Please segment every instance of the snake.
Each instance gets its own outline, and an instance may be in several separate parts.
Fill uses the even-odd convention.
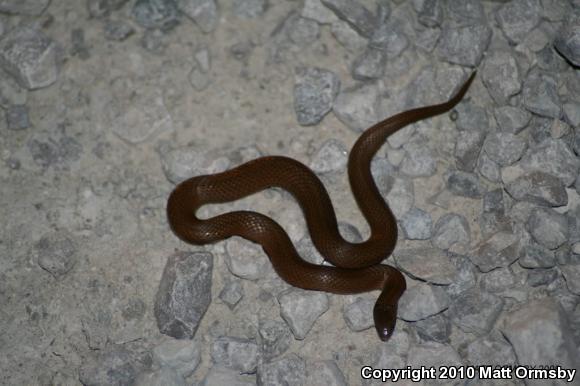
[[[347,169],[351,190],[361,212],[369,225],[370,235],[365,241],[354,243],[347,241],[341,236],[332,202],[322,182],[312,170],[297,160],[283,156],[263,156],[220,173],[196,176],[177,184],[169,196],[166,209],[169,226],[175,235],[185,242],[196,245],[204,245],[237,236],[261,245],[277,274],[290,285],[306,290],[321,291],[336,294],[356,294],[379,290],[380,294],[373,308],[373,319],[379,339],[386,342],[395,332],[398,302],[406,288],[405,276],[395,267],[380,263],[393,253],[398,237],[397,220],[378,190],[371,173],[371,161],[388,137],[409,124],[441,114],[450,110],[462,100],[475,76],[475,70],[455,94],[446,102],[407,110],[380,121],[364,131],[356,141],[349,154]],[[268,216],[252,211],[232,211],[205,219],[200,218],[195,214],[202,205],[232,202],[269,188],[280,188],[290,193],[298,202],[302,210],[312,242],[321,255],[333,265],[314,264],[302,259],[285,230]]]

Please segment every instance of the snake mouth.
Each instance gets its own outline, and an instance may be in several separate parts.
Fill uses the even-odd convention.
[[[373,313],[375,324],[375,328],[380,339],[385,342],[389,340],[392,336],[394,332],[396,324],[397,306],[387,305],[382,305],[377,303],[373,309]]]

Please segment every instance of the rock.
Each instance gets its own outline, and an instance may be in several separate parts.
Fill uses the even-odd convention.
[[[178,252],[168,258],[159,286],[155,303],[155,315],[160,332],[178,339],[191,339],[195,334],[202,318],[211,302],[211,292],[213,261],[213,257],[210,253],[202,252],[193,253],[185,252]]]
[[[27,105],[9,105],[5,111],[6,123],[8,130],[22,130],[30,127],[29,111]]]
[[[414,7],[419,3],[420,7],[416,7],[417,15],[417,20],[423,25],[430,28],[439,27],[443,20],[444,13],[442,4],[440,0],[428,0],[421,2],[413,2]]]
[[[486,336],[481,337],[470,343],[466,348],[466,355],[471,365],[480,366],[502,366],[517,365],[517,360],[513,348],[500,333],[494,331]]]
[[[434,235],[432,239],[433,245],[441,249],[446,250],[451,248],[457,244],[468,244],[470,240],[470,230],[469,225],[464,217],[461,215],[453,213],[445,214],[436,222]]]
[[[446,180],[446,188],[454,194],[454,195],[471,198],[478,198],[482,196],[484,192],[484,188],[481,186],[479,178],[475,174],[462,171],[450,171],[445,174]]]
[[[357,57],[353,63],[352,70],[352,76],[354,79],[363,81],[377,79],[383,76],[385,64],[387,59],[386,53],[382,50],[372,47],[368,47],[362,54]]]
[[[482,275],[480,283],[482,289],[490,293],[501,293],[513,287],[518,284],[518,280],[509,267],[495,269]]]
[[[513,0],[501,7],[496,14],[496,19],[506,38],[515,44],[521,43],[527,36],[539,23],[541,19],[541,8],[539,0]]]
[[[580,295],[580,264],[568,264],[559,267],[566,281],[566,285],[570,292],[576,295]]]
[[[421,366],[438,368],[441,366],[460,366],[463,364],[461,359],[455,350],[451,346],[435,342],[424,342],[424,343],[412,345],[409,350],[408,354],[407,365],[413,368],[420,368]]]
[[[477,245],[474,253],[470,256],[470,260],[483,272],[488,272],[499,267],[507,267],[518,259],[520,248],[519,237],[511,231],[499,231]]]
[[[24,27],[13,29],[0,40],[0,66],[18,82],[23,87],[29,90],[33,90],[51,86],[57,79],[59,74],[57,63],[59,59],[57,56],[57,51],[55,43],[41,31],[35,29]]]
[[[5,13],[15,15],[40,16],[45,10],[48,6],[51,0],[2,0],[0,3],[0,13]]]
[[[561,366],[568,369],[576,369],[576,372],[580,371],[580,360],[578,352],[573,340],[569,322],[557,302],[550,298],[546,298],[530,301],[507,315],[500,327],[501,332],[505,335],[513,347],[519,363],[525,363],[531,366],[536,366],[547,363]],[[526,384],[533,385],[542,385],[546,381],[530,379],[526,379]]]
[[[100,351],[95,361],[86,358],[79,370],[79,379],[84,385],[99,386],[118,386],[131,385],[135,384],[140,367],[136,365],[135,360],[129,352],[123,348],[111,347],[104,351]]]
[[[438,53],[441,58],[449,63],[475,67],[479,65],[490,42],[492,34],[491,28],[484,24],[477,24],[473,25],[458,27],[449,27],[443,28],[438,47]]]
[[[492,328],[495,322],[502,310],[504,305],[504,300],[496,296],[479,290],[475,288],[472,288],[454,298],[450,305],[449,314],[451,321],[463,331],[481,336],[489,332]]]
[[[527,126],[531,119],[531,114],[525,110],[518,107],[508,106],[502,106],[494,109],[494,114],[497,123],[500,129],[504,132],[513,134],[517,134],[523,130]]]
[[[226,241],[226,255],[225,261],[228,268],[232,274],[243,279],[250,280],[256,280],[265,276],[271,265],[268,256],[263,252],[262,248],[258,245],[236,236],[231,238]]]
[[[336,117],[344,124],[351,129],[357,132],[361,132],[376,123],[378,119],[378,101],[379,93],[377,87],[372,84],[361,84],[356,86],[342,90],[335,100],[333,111]]]
[[[265,12],[267,4],[266,0],[235,0],[232,2],[233,6],[233,12],[236,16],[248,19],[256,18],[260,16]]]
[[[412,240],[426,240],[431,237],[433,225],[431,217],[429,213],[417,208],[412,208],[400,219],[399,223],[407,239]]]
[[[445,291],[438,286],[429,285],[418,281],[413,285],[409,285],[399,301],[398,310],[398,317],[407,321],[417,321],[439,313],[447,308],[449,304],[449,299]]]
[[[153,360],[155,364],[162,368],[172,369],[184,378],[191,376],[201,361],[201,351],[198,343],[190,340],[180,340],[170,339],[153,348],[152,352],[153,356]]]
[[[434,175],[436,172],[436,162],[432,152],[426,145],[414,142],[411,142],[404,145],[405,153],[405,157],[401,164],[400,171],[404,174],[413,178],[422,177],[426,177]]]
[[[511,165],[522,157],[527,146],[526,141],[513,134],[507,133],[497,132],[488,134],[483,145],[484,150],[492,160],[502,166]]]
[[[314,20],[320,24],[331,24],[338,20],[339,20],[333,12],[328,8],[322,4],[321,0],[305,0],[302,8],[301,15],[302,17]]]
[[[448,256],[445,252],[435,248],[411,248],[409,249],[397,250],[394,255],[397,266],[404,272],[413,277],[433,284],[442,285],[448,285],[454,282],[457,273],[455,267],[451,262]]]
[[[562,107],[557,88],[557,81],[550,75],[536,71],[531,71],[528,75],[524,82],[522,91],[523,97],[524,107],[531,112],[545,117],[556,118],[560,118],[562,111]]]
[[[178,8],[186,15],[197,24],[204,33],[208,33],[214,30],[217,26],[219,22],[219,12],[215,0],[176,0]]]
[[[398,57],[406,50],[409,45],[409,41],[400,23],[385,21],[387,22],[379,23],[372,36],[369,42],[369,46],[380,50],[385,53],[386,57],[390,60]]]
[[[183,377],[177,372],[173,369],[167,368],[163,368],[153,371],[147,371],[140,374],[137,378],[135,384],[141,386],[186,386],[186,383]]]
[[[522,255],[519,259],[519,263],[522,267],[527,268],[552,268],[555,264],[555,259],[554,252],[540,245],[536,244],[531,244],[523,247],[522,251]]]
[[[489,120],[487,114],[486,109],[467,101],[462,102],[454,108],[458,113],[456,123],[458,130],[465,131],[470,131],[485,132],[489,131]]]
[[[178,10],[175,2],[162,0],[137,0],[134,5],[132,11],[133,16],[138,24],[144,28],[152,29],[157,28],[163,30],[168,30],[173,28],[179,23],[178,14]]]
[[[522,176],[504,186],[506,190],[514,199],[521,201],[527,201],[538,205],[555,207],[560,206],[565,206],[568,202],[568,197],[566,189],[564,185],[558,178],[546,173],[535,171]]]
[[[433,341],[443,343],[448,343],[450,338],[451,330],[451,326],[448,318],[442,314],[438,314],[422,320],[417,321],[414,325],[419,336],[426,341]]]
[[[526,227],[535,241],[549,249],[555,249],[559,247],[567,241],[569,237],[569,232],[568,221],[565,215],[563,215],[548,208],[538,208],[533,210],[526,223]]]
[[[253,340],[223,336],[216,339],[212,345],[211,356],[214,363],[237,371],[241,374],[251,374],[255,372],[258,364],[258,344]]]
[[[485,137],[485,133],[481,131],[460,131],[455,144],[454,153],[457,168],[465,172],[473,172],[476,166]]]
[[[277,297],[281,308],[280,313],[282,317],[287,323],[291,329],[295,338],[301,340],[305,338],[307,334],[321,315],[325,313],[329,308],[329,304],[328,297],[325,293],[301,290],[297,289],[290,289],[283,292]]]
[[[272,320],[262,320],[259,325],[260,345],[260,350],[262,357],[266,360],[270,360],[284,354],[290,346],[292,338],[292,334],[287,325],[281,322]]]
[[[569,18],[558,32],[554,42],[554,46],[562,56],[563,56],[570,62],[576,66],[580,66],[580,16],[573,16]]]
[[[55,232],[46,234],[39,239],[34,246],[34,251],[38,265],[56,278],[64,277],[74,266],[79,259],[79,253],[77,244],[71,235],[65,231],[57,231]]]
[[[107,40],[120,42],[125,40],[135,32],[134,28],[131,25],[124,21],[107,20],[104,25],[103,28],[104,35]]]
[[[244,290],[242,284],[238,281],[229,281],[223,288],[218,297],[232,310],[238,303],[244,295]]]
[[[258,368],[258,373],[257,386],[266,386],[303,385],[306,377],[306,366],[304,360],[295,354],[289,354],[288,356],[274,361],[260,364]]]
[[[539,171],[550,174],[560,179],[567,187],[573,184],[580,170],[580,159],[578,159],[563,140],[559,139],[554,140],[548,139],[542,142],[539,146],[530,149],[522,159],[520,163],[523,168],[528,171]]]
[[[347,383],[343,373],[338,366],[335,361],[329,360],[325,360],[321,361],[317,361],[312,363],[307,366],[307,370],[305,384],[310,385],[346,386],[347,386]]]
[[[349,24],[339,19],[335,20],[337,21],[332,22],[331,28],[331,32],[335,39],[347,50],[352,53],[360,53],[366,48],[367,44],[367,40],[356,32]]]
[[[229,385],[227,386],[256,386],[256,377],[254,376],[240,375],[238,371],[225,368],[225,367],[215,365],[211,368],[204,379],[199,385],[200,386]]]
[[[364,5],[357,0],[321,0],[324,5],[332,11],[339,18],[345,21],[360,34],[365,37],[371,37],[375,27],[375,17],[372,12],[367,9]]]
[[[353,331],[362,331],[374,326],[373,311],[375,301],[367,298],[357,297],[356,300],[351,303],[346,305],[343,310],[343,316],[348,327]]]
[[[348,151],[342,142],[335,139],[330,139],[321,144],[320,148],[313,154],[311,163],[310,164],[311,169],[316,173],[342,172],[346,169],[348,160]]]
[[[331,72],[320,68],[312,67],[308,68],[298,68],[296,76],[296,82],[294,88],[294,107],[297,118],[299,124],[304,126],[318,124],[326,114],[332,109],[334,101],[340,89],[340,82],[338,76]]]

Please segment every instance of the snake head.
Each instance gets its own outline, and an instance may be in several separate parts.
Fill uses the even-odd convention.
[[[385,342],[389,340],[393,334],[396,324],[397,306],[381,304],[377,302],[374,307],[373,312],[376,330],[380,339]]]

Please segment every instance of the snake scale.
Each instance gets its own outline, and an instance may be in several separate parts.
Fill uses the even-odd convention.
[[[281,156],[267,156],[256,159],[221,173],[193,177],[177,185],[170,195],[167,205],[167,214],[170,227],[177,236],[186,242],[198,245],[212,243],[234,236],[239,236],[261,245],[279,276],[291,285],[304,289],[322,291],[339,294],[353,294],[377,290],[381,291],[373,310],[375,326],[380,339],[386,341],[392,336],[396,322],[398,300],[406,289],[406,282],[402,273],[395,267],[379,264],[394,251],[397,239],[397,224],[396,219],[381,195],[371,175],[371,160],[388,136],[411,123],[441,114],[450,110],[463,98],[475,76],[474,71],[455,95],[446,102],[405,111],[377,123],[363,132],[354,145],[349,155],[348,166],[349,182],[356,201],[370,228],[370,237],[362,243],[351,243],[343,239],[339,232],[335,212],[328,194],[320,179],[305,165],[293,159]],[[279,187],[291,193],[301,206],[313,243],[324,258],[335,266],[318,265],[307,262],[300,257],[286,232],[280,225],[267,216],[251,211],[234,211],[206,219],[196,217],[196,211],[205,204],[230,202],[271,187]]]

